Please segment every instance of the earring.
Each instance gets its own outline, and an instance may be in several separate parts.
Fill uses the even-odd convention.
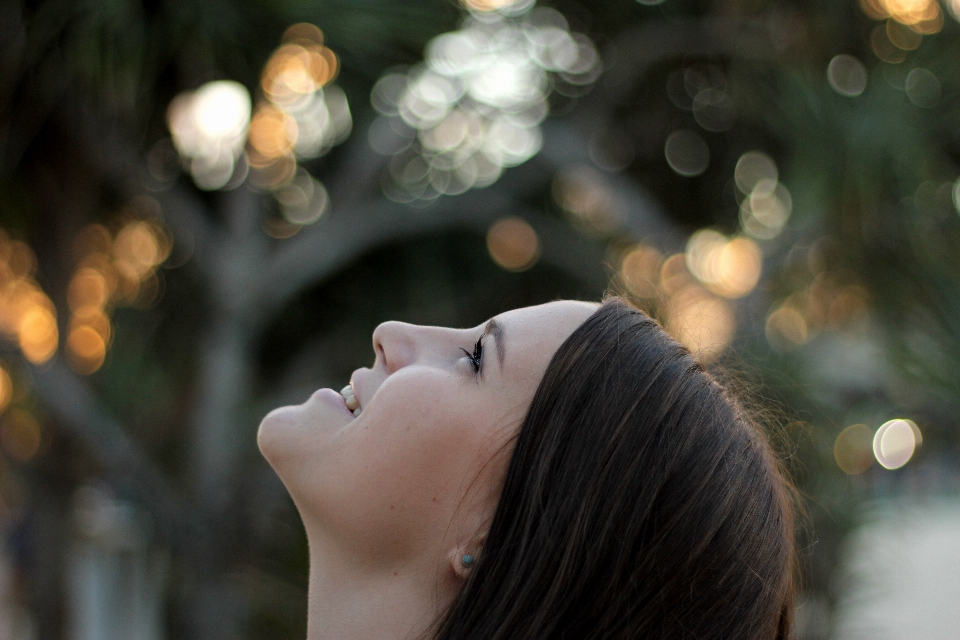
[[[467,554],[462,557],[461,561],[464,567],[469,567],[474,563],[474,558],[471,554]]]

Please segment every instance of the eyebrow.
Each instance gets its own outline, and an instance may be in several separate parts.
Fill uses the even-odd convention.
[[[485,328],[485,333],[493,336],[496,342],[496,346],[499,364],[501,369],[503,368],[504,355],[505,351],[504,346],[504,333],[503,326],[494,319],[490,319]]]

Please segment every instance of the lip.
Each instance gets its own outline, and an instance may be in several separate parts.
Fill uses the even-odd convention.
[[[346,402],[341,394],[329,388],[323,388],[314,392],[311,397],[311,400],[315,399],[333,407],[341,411],[352,420],[355,417],[346,405]]]

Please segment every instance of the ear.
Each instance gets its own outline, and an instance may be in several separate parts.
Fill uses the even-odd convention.
[[[484,532],[475,536],[470,540],[457,545],[448,553],[448,562],[455,575],[461,580],[465,580],[470,574],[477,561],[487,534]]]

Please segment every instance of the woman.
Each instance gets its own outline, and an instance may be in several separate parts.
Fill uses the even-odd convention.
[[[262,420],[258,445],[288,488],[304,521],[310,549],[308,640],[432,638],[457,640],[694,638],[752,639],[789,637],[792,607],[794,549],[787,486],[770,451],[753,423],[687,352],[641,312],[615,297],[601,305],[565,301],[503,313],[481,327],[464,330],[385,323],[374,332],[375,365],[356,371],[345,391],[318,390],[304,405],[277,409]]]

